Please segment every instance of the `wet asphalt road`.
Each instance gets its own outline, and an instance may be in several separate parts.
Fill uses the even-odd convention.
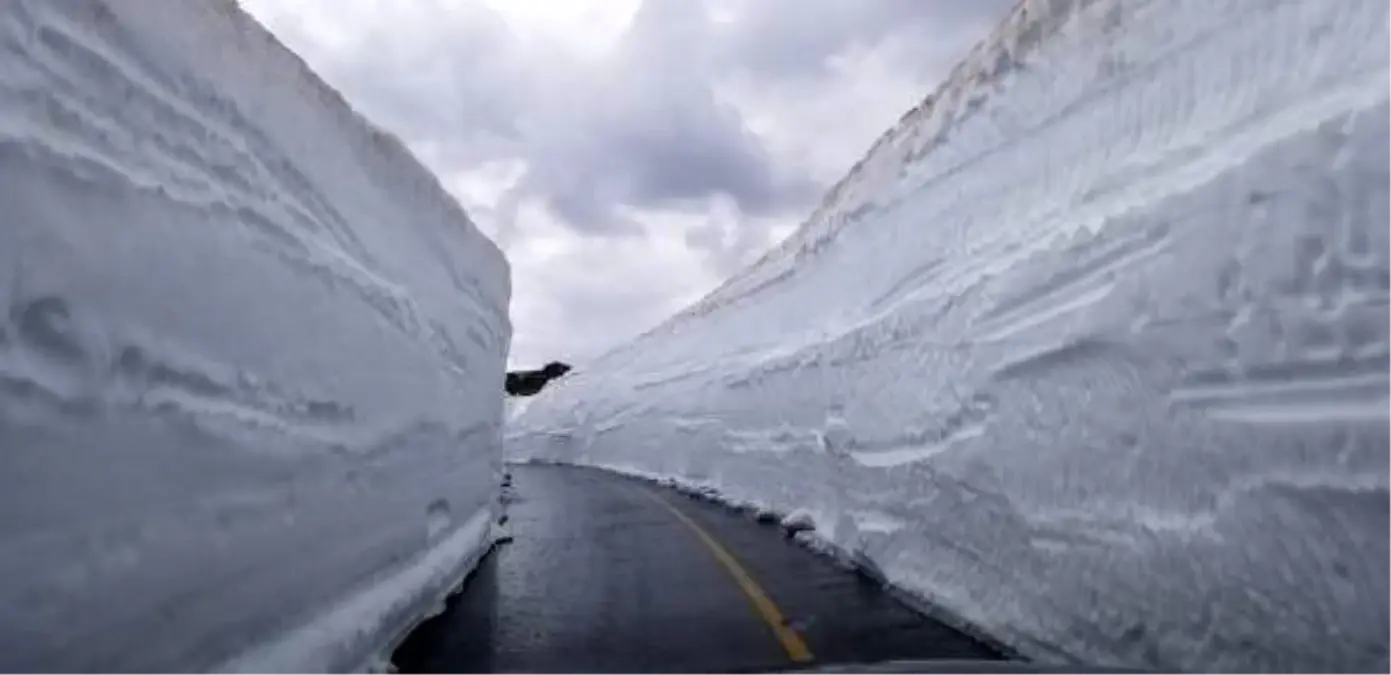
[[[695,672],[775,671],[840,663],[864,663],[895,659],[999,659],[992,649],[951,628],[917,614],[876,585],[787,540],[776,525],[762,524],[724,507],[684,497],[672,490],[594,469],[529,465],[512,467],[515,497],[508,510],[514,539],[489,555],[442,614],[425,622],[398,648],[392,661],[401,672]]]

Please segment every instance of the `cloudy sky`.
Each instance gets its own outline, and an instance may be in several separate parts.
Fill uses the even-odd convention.
[[[477,224],[505,250],[512,267],[513,368],[555,359],[582,363],[694,301],[798,226],[819,198],[903,112],[931,91],[950,69],[1015,3],[1010,0],[240,0],[245,7],[370,119],[401,137],[457,197]]]

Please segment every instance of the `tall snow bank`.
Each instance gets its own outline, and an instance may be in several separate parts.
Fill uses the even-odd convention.
[[[0,3],[0,392],[0,670],[194,670],[228,664],[257,669],[334,670],[359,666],[434,601],[486,545],[497,484],[509,283],[505,259],[399,142],[370,126],[230,0],[179,3],[160,0],[16,0]]]
[[[1388,7],[1378,0],[1120,0],[1081,2],[1029,0],[963,62],[941,89],[882,138],[795,236],[695,306],[537,396],[509,433],[509,452],[520,457],[591,463],[715,484],[732,499],[811,513],[821,536],[874,562],[888,578],[1039,658],[1168,669],[1340,670],[1387,667],[1388,615]]]

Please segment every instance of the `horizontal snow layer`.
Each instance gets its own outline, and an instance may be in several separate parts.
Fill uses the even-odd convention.
[[[291,663],[361,663],[393,639],[412,613],[427,611],[485,538],[461,527],[495,507],[505,358],[509,340],[507,262],[400,143],[370,126],[232,2],[16,0],[0,3],[0,454],[0,670],[199,670],[273,643]],[[283,642],[290,630],[319,636],[298,655]],[[361,617],[333,609],[348,597],[364,598]]]
[[[728,498],[813,514],[820,536],[875,563],[888,578],[1037,657],[1170,670],[1332,670],[1386,668],[1388,627],[1388,5],[1376,0],[1116,0],[1091,2],[1025,2],[927,104],[886,136],[796,236],[689,311],[572,374],[533,400],[509,433],[509,452],[518,457],[593,463],[713,485]]]

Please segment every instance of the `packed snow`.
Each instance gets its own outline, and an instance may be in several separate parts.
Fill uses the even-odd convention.
[[[363,668],[445,594],[490,543],[501,466],[502,382],[510,337],[508,268],[501,254],[402,145],[364,120],[230,0],[173,3],[163,0],[8,0],[0,5],[0,326],[0,671],[186,671],[217,667],[311,671]]]
[[[585,463],[716,487],[726,498],[811,519],[819,536],[877,566],[888,580],[1036,658],[1171,670],[1386,670],[1388,643],[1388,6],[1383,0],[1027,0],[953,72],[937,92],[880,139],[794,236],[693,307],[571,374],[518,410],[505,442],[513,458]]]

